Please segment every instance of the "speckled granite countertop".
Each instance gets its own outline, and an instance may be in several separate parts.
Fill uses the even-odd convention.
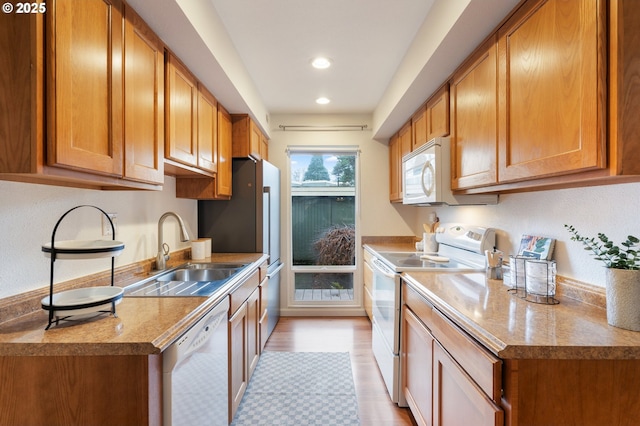
[[[607,324],[605,309],[570,298],[558,295],[559,305],[547,305],[532,303],[511,295],[508,291],[509,287],[501,281],[485,280],[485,273],[453,273],[409,272],[403,274],[406,281],[426,298],[439,310],[489,350],[503,359],[640,359],[640,333],[614,327]],[[405,244],[369,244],[365,247],[372,251],[413,251],[412,246]]]
[[[107,313],[92,319],[79,322],[62,322],[45,331],[48,320],[48,312],[41,309],[0,324],[0,356],[75,355],[140,355],[160,353],[224,297],[247,276],[254,271],[268,258],[265,254],[214,254],[212,258],[201,261],[228,262],[244,262],[253,263],[237,278],[230,282],[220,291],[210,297],[124,297],[116,308],[117,318]],[[116,279],[116,285],[121,285]]]

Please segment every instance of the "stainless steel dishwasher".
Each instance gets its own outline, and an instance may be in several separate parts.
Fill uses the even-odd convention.
[[[186,426],[199,425],[228,426],[228,345],[227,324],[229,305],[228,295],[169,347],[163,353],[163,425],[168,426]]]

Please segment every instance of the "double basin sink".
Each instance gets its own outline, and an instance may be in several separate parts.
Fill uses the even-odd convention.
[[[130,297],[151,297],[174,296],[211,296],[247,267],[247,263],[188,263],[178,267],[166,270],[140,282],[126,287],[124,295]]]

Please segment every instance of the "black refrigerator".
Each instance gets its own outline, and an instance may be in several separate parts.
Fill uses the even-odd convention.
[[[230,200],[198,200],[198,236],[212,238],[212,251],[218,253],[265,253],[269,254],[268,279],[268,317],[267,334],[270,335],[279,319],[280,313],[280,271],[283,265],[280,259],[280,170],[272,164],[263,160],[256,162],[250,159],[233,159],[232,168],[232,196]]]

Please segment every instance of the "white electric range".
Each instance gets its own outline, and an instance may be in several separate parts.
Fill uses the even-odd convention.
[[[401,295],[401,273],[411,271],[464,272],[482,271],[485,267],[485,250],[491,250],[495,245],[495,229],[456,223],[441,224],[436,231],[436,238],[439,248],[437,253],[425,254],[421,252],[377,252],[372,261],[374,270],[373,285],[373,322],[372,344],[373,352],[391,398],[393,402],[406,407],[406,402],[400,388],[400,316],[402,300]]]

